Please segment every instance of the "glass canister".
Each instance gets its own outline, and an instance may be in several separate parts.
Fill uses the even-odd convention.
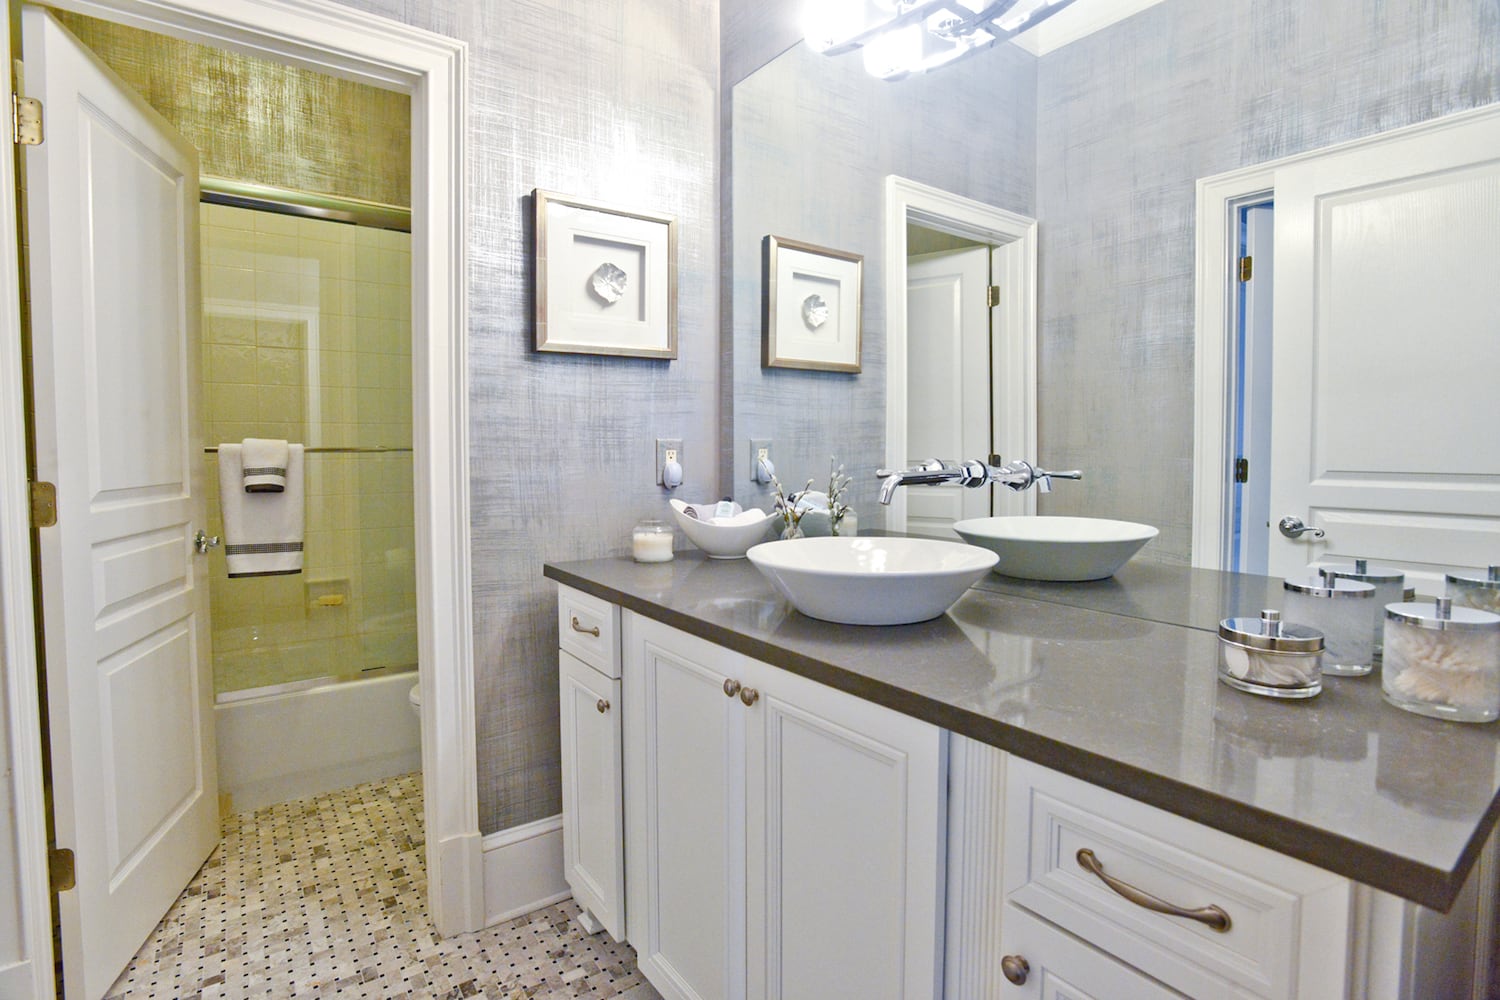
[[[652,519],[645,519],[636,524],[632,531],[632,554],[635,561],[642,563],[657,563],[671,561],[674,557],[674,533],[672,528],[663,521]]]
[[[1220,681],[1238,690],[1278,698],[1310,698],[1322,692],[1321,663],[1324,653],[1324,635],[1315,628],[1282,622],[1279,610],[1264,610],[1259,618],[1229,618],[1220,622],[1218,668]]]
[[[1385,609],[1385,651],[1382,668],[1382,686],[1385,699],[1402,709],[1437,718],[1465,722],[1488,722],[1500,717],[1500,615],[1465,607],[1454,607],[1450,598],[1440,598],[1432,603],[1401,603]]]
[[[1343,567],[1329,567],[1337,578],[1371,584],[1375,589],[1372,619],[1374,632],[1374,656],[1380,657],[1383,646],[1383,617],[1381,612],[1387,605],[1407,601],[1404,572],[1392,569],[1371,568],[1366,559],[1356,559],[1353,568]]]
[[[1472,608],[1494,614],[1500,614],[1500,565],[1490,565],[1485,575],[1447,574],[1447,596],[1452,599],[1455,605]]]
[[[1288,619],[1305,623],[1323,633],[1325,642],[1322,670],[1325,675],[1344,676],[1364,676],[1372,672],[1374,656],[1374,630],[1378,608],[1375,602],[1375,588],[1370,584],[1336,577],[1330,570],[1321,570],[1311,578],[1289,578],[1284,581],[1285,600],[1282,611]]]

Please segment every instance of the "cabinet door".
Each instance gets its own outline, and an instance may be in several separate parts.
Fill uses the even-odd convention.
[[[1001,947],[1007,963],[1024,962],[1023,982],[1007,986],[1001,995],[1008,1000],[1181,1000],[1184,996],[1014,906],[1006,904],[1001,922]]]
[[[734,654],[653,621],[626,613],[623,621],[627,824],[627,877],[629,936],[643,974],[669,1000],[741,1000],[744,995],[744,707],[736,697],[726,696],[724,659]]]
[[[858,997],[862,1000],[928,1000],[941,995],[942,833],[945,810],[946,736],[939,728],[763,664],[746,660],[745,685],[758,693],[746,711],[747,820],[748,996],[754,1000],[825,1000],[831,997]]]
[[[566,651],[560,651],[561,715],[565,875],[578,903],[589,910],[617,941],[624,938],[624,834],[620,710],[620,681],[608,678]]]

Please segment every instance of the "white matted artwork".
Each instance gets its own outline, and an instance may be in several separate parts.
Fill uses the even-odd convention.
[[[861,293],[863,256],[769,235],[764,240],[765,288],[763,303],[763,366],[839,372],[861,372]]]
[[[673,217],[616,207],[538,190],[534,190],[536,249],[535,272],[536,321],[535,348],[539,351],[676,359],[676,222]]]

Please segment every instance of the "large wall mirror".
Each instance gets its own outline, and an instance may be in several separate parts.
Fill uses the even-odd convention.
[[[764,489],[750,481],[749,438],[770,439],[785,481],[820,478],[832,453],[857,476],[860,524],[882,525],[872,470],[917,456],[888,454],[885,184],[891,174],[1037,221],[1037,454],[1043,465],[1084,468],[1086,477],[1038,499],[1041,513],[1082,514],[1146,522],[1162,530],[1147,553],[1160,560],[1229,566],[1226,552],[1194,552],[1195,361],[1199,181],[1500,102],[1500,46],[1490,2],[1470,0],[1438,7],[1413,1],[1375,7],[1352,0],[1307,5],[1288,0],[1240,6],[1165,0],[1040,56],[1009,44],[924,76],[889,84],[866,75],[857,56],[826,57],[796,43],[737,82],[726,96],[732,389],[724,446],[734,493],[741,501],[764,503]],[[761,282],[759,246],[767,232],[865,255],[864,370],[857,375],[772,371],[759,366]],[[1393,451],[1375,439],[1437,416],[1447,428],[1482,425],[1493,412],[1492,395],[1466,390],[1425,404],[1403,390],[1394,398],[1415,412],[1397,422],[1349,411],[1352,374],[1305,415],[1313,461],[1361,462],[1393,483],[1415,477],[1461,479],[1490,498],[1500,478],[1500,445],[1418,453],[1408,431]],[[1381,302],[1418,302],[1401,313],[1406,323],[1441,304],[1444,329],[1488,329],[1494,345],[1495,308],[1419,269],[1370,283],[1367,293],[1394,288]],[[1468,220],[1500,203],[1500,180],[1481,164],[1466,175],[1469,188],[1446,186],[1428,206],[1440,219]],[[1388,374],[1401,339],[1388,332],[1375,353],[1350,369],[1369,381],[1369,408],[1400,387]],[[1419,381],[1449,376],[1469,387],[1475,370],[1500,370],[1500,356],[1488,347],[1423,367]],[[1346,559],[1379,540],[1367,531],[1329,532],[1329,541],[1297,551],[1312,559]],[[909,231],[908,253],[935,259],[964,252],[963,240],[938,231]],[[1403,205],[1389,199],[1350,207],[1338,224],[1393,225]],[[1469,538],[1495,546],[1497,509],[1472,511]],[[725,66],[732,66],[765,37],[726,32]],[[1475,245],[1442,266],[1482,259],[1483,233],[1500,227],[1464,226]],[[1433,561],[1481,565],[1487,557],[1451,544]],[[785,18],[758,15],[761,24],[796,22],[796,3],[784,2]],[[1342,370],[1346,354],[1315,359],[1322,371]],[[1329,204],[1343,197],[1334,185],[1308,204]],[[1317,420],[1343,428],[1318,444]],[[1434,225],[1410,231],[1449,246]],[[1375,557],[1417,562],[1411,553],[1368,552]],[[1439,356],[1461,339],[1430,340]],[[912,328],[907,348],[919,351],[923,329]],[[1218,408],[1246,408],[1228,398]]]

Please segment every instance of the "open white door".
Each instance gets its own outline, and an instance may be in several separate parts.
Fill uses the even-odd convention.
[[[990,361],[990,249],[982,247],[910,258],[907,270],[907,468],[929,458],[986,460],[991,450]],[[957,520],[990,516],[993,486],[974,489],[948,485],[907,489],[907,532],[956,539],[950,525]]]
[[[1500,553],[1500,434],[1494,433],[1495,376],[1500,368],[1493,261],[1500,255],[1500,117],[1486,116],[1298,162],[1276,171],[1274,383],[1269,573],[1290,574],[1317,560],[1347,561],[1359,555],[1405,570],[1428,593],[1446,567],[1479,567]],[[1290,540],[1274,527],[1286,516],[1327,532]]]
[[[46,141],[25,151],[29,220],[38,474],[58,487],[58,524],[40,531],[43,621],[57,845],[75,851],[77,886],[60,896],[65,990],[72,1000],[99,999],[218,842],[218,813],[212,725],[206,557],[197,554],[193,535],[206,523],[201,479],[204,465],[196,405],[199,379],[198,164],[196,151],[43,10],[22,11],[26,88],[45,108]]]

